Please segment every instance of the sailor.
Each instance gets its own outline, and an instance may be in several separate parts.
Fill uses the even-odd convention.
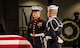
[[[33,19],[29,22],[27,35],[28,37],[28,39],[31,43],[33,47],[34,48],[44,48],[43,41],[45,28],[46,26],[46,21],[40,18],[40,14],[41,14],[42,7],[38,6],[33,6],[31,7],[32,9],[32,13]]]
[[[58,10],[59,7],[55,5],[52,5],[48,6],[48,13],[47,11],[48,20],[46,24],[46,34],[47,44],[47,48],[62,48],[61,43],[62,45],[63,41],[60,37],[60,36],[62,29],[63,25],[61,21],[57,16]]]

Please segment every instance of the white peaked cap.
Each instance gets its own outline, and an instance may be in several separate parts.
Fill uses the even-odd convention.
[[[58,9],[60,7],[55,5],[51,5],[47,7],[49,8],[47,9]]]
[[[31,6],[32,10],[37,10],[41,11],[43,8],[39,6],[32,6],[32,8]]]

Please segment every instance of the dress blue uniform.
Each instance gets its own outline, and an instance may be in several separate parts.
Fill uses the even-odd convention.
[[[29,22],[27,35],[28,40],[30,41],[33,47],[34,48],[44,48],[43,40],[44,36],[44,33],[46,25],[46,21],[42,19],[40,17],[36,19],[33,19]],[[35,11],[38,11],[39,8],[33,7],[34,12]]]
[[[44,33],[46,25],[46,21],[42,20],[43,19],[38,18],[38,20],[31,20],[28,26],[28,35],[27,33],[28,37],[29,40],[33,46],[33,48],[43,48],[43,44],[42,40],[43,42]]]

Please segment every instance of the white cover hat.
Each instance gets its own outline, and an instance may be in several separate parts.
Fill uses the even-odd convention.
[[[31,6],[32,10],[37,10],[41,11],[43,8],[39,6],[32,6],[32,8]]]
[[[60,7],[55,5],[51,5],[47,7],[49,8],[47,9],[58,9]]]

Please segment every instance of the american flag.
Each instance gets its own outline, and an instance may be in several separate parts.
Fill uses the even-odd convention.
[[[17,35],[0,35],[0,48],[32,48],[32,46],[29,41],[25,38],[21,36]]]

